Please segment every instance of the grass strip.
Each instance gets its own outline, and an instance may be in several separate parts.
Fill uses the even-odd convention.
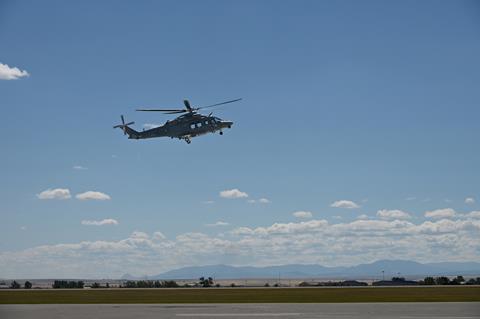
[[[8,290],[0,291],[0,304],[97,304],[150,303],[321,303],[362,302],[457,302],[480,301],[480,287],[369,287],[367,288],[240,288],[167,289],[80,289],[56,290],[52,289],[38,290]]]

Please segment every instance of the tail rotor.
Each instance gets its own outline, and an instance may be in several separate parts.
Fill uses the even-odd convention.
[[[124,117],[122,114],[121,117],[122,124],[116,125],[112,127],[115,128],[121,128],[123,131],[125,136],[126,135],[127,135],[126,127],[127,129],[128,125],[132,125],[136,122],[131,121],[133,122],[125,123]]]

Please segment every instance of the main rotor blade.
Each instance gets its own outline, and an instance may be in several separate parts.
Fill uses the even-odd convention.
[[[215,104],[206,106],[204,106],[196,108],[197,110],[202,109],[213,107],[225,104],[231,103],[242,100],[242,98],[237,99],[231,100],[228,101]]]
[[[184,104],[189,111],[193,110],[192,109],[192,106],[191,108],[189,101],[186,99],[182,102],[184,102]]]
[[[189,111],[185,110],[182,110],[180,111],[181,110],[177,111],[165,112],[165,114],[172,114],[185,113]]]
[[[176,112],[180,113],[181,112],[185,112],[185,109],[136,109],[136,111],[156,112]]]

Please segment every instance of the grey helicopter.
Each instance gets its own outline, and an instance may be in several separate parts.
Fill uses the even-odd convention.
[[[203,109],[210,108],[242,100],[241,98],[205,106],[197,107],[192,107],[189,101],[185,99],[184,101],[185,109],[138,109],[135,111],[148,112],[162,112],[165,114],[183,114],[174,119],[166,121],[164,125],[146,130],[141,131],[137,131],[129,127],[136,122],[125,123],[124,115],[121,115],[122,124],[113,126],[113,128],[121,128],[125,134],[130,139],[144,139],[162,137],[178,138],[185,141],[190,144],[192,138],[209,133],[214,133],[218,131],[220,135],[223,135],[223,129],[229,128],[233,125],[232,121],[223,120],[211,114],[206,115],[200,114],[198,111]]]

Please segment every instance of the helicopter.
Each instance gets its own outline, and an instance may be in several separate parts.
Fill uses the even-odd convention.
[[[186,141],[187,145],[191,143],[191,138],[209,133],[214,133],[218,131],[220,135],[223,135],[223,129],[229,128],[233,125],[233,121],[227,121],[211,115],[213,114],[203,115],[197,111],[243,100],[241,98],[205,106],[197,107],[192,107],[189,101],[185,98],[184,102],[185,108],[181,109],[138,109],[135,111],[148,112],[162,112],[165,114],[183,114],[172,120],[167,120],[165,124],[157,127],[146,130],[140,131],[133,130],[130,126],[136,122],[125,123],[124,115],[121,115],[122,124],[115,125],[113,128],[121,128],[125,134],[130,139],[144,139],[160,137],[164,137],[177,138]]]

